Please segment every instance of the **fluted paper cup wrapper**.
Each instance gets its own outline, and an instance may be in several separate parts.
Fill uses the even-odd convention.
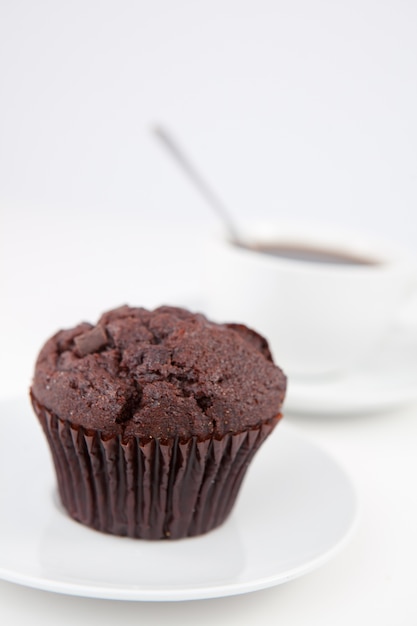
[[[100,431],[87,429],[61,419],[41,406],[33,399],[34,408],[47,438],[53,458],[61,501],[70,516],[85,525],[106,533],[145,539],[176,539],[203,534],[217,527],[225,521],[233,507],[243,479],[252,457],[280,419],[280,414],[257,427],[237,434],[229,434],[220,439],[212,438],[200,441],[195,436],[183,442],[177,438],[167,442],[156,439],[144,440],[139,437],[130,437],[124,441],[120,436],[104,436]]]

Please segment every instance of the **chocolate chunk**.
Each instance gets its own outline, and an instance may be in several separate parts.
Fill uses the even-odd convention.
[[[106,331],[104,327],[97,325],[96,327],[82,334],[75,337],[74,341],[78,355],[82,357],[97,351],[105,346],[108,342]]]

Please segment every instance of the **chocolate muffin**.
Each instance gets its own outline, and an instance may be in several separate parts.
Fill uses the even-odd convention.
[[[179,308],[165,306],[152,311],[124,306],[104,314],[95,326],[85,322],[70,330],[62,330],[46,342],[38,357],[31,392],[32,404],[45,432],[52,454],[62,503],[71,517],[88,526],[107,533],[147,539],[177,538],[202,534],[220,525],[231,511],[247,468],[255,452],[279,421],[286,388],[286,375],[273,363],[266,340],[249,328],[238,324],[214,324],[204,317]]]

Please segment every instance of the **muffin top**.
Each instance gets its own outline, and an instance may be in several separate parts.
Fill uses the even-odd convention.
[[[98,429],[105,435],[135,436],[168,440],[175,437],[185,440],[195,435],[200,441],[212,436],[220,438],[229,433],[236,433],[255,427],[279,414],[286,390],[286,376],[273,362],[266,340],[254,331],[241,324],[217,324],[209,321],[201,314],[194,314],[180,308],[165,306],[152,310],[123,306],[103,314],[96,325],[82,323],[70,330],[61,330],[46,342],[37,359],[31,392],[33,399],[62,419],[89,429]]]

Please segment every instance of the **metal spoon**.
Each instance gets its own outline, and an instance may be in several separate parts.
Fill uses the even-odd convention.
[[[192,181],[206,200],[222,220],[226,228],[232,243],[242,245],[238,230],[225,205],[213,190],[209,186],[183,151],[174,140],[169,132],[163,126],[158,125],[153,128],[155,134],[161,141]]]

